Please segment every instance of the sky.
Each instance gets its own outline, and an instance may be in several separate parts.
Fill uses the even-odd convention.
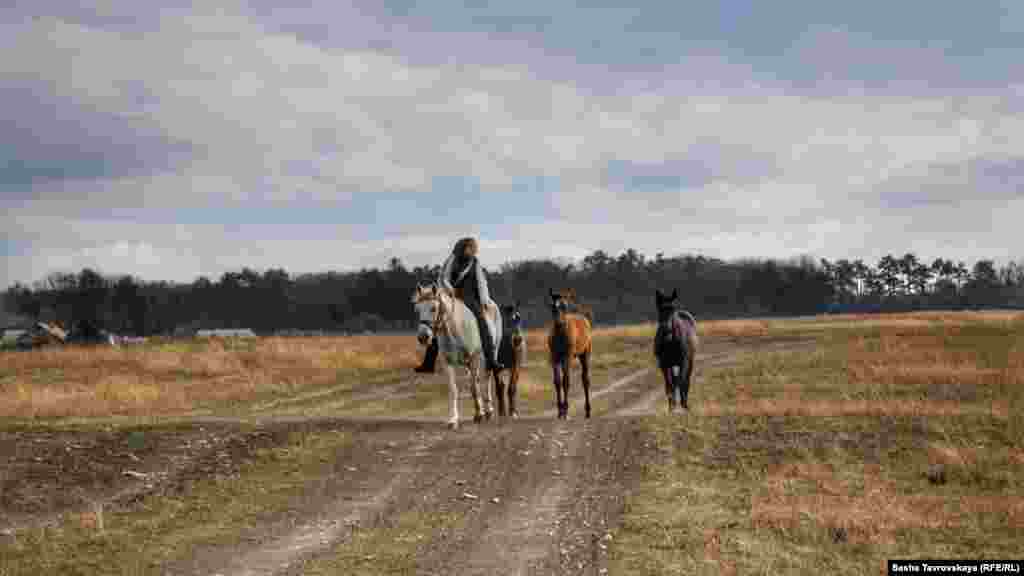
[[[477,235],[485,267],[531,258],[578,259],[596,250],[702,255],[720,258],[861,258],[873,262],[886,253],[1004,262],[1024,258],[1020,229],[1024,213],[1024,4],[1016,0],[942,1],[615,2],[402,0],[278,2],[105,0],[88,9],[68,0],[7,0],[0,9],[0,245],[0,287],[86,267],[153,280],[188,281],[237,269],[282,267],[292,273],[383,267],[393,255],[409,266],[439,264],[460,236]]]

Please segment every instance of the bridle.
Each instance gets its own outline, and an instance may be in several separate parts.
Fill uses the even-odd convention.
[[[445,308],[444,303],[439,292],[435,292],[434,297],[437,303],[437,308],[434,315],[434,318],[430,321],[421,319],[419,323],[421,325],[426,326],[432,330],[435,335],[441,332],[441,330],[445,325]]]
[[[569,304],[564,297],[560,296],[552,302],[551,307],[553,319],[556,323],[565,323],[565,316],[569,311]]]

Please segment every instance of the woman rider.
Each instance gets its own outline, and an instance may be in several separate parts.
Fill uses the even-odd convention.
[[[483,350],[487,370],[498,370],[502,368],[498,361],[496,348],[488,325],[483,316],[483,304],[496,311],[497,305],[491,300],[485,272],[477,261],[478,245],[474,238],[462,238],[457,243],[442,267],[438,281],[441,286],[453,292],[474,314],[480,331]],[[438,353],[438,344],[436,334],[428,347],[423,363],[414,371],[432,373]]]

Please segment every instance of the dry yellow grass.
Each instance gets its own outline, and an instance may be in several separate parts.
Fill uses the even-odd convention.
[[[249,340],[166,341],[116,349],[68,347],[4,353],[0,379],[0,418],[40,418],[163,415],[187,413],[215,403],[243,402],[259,397],[301,396],[309,390],[337,383],[351,375],[362,375],[409,369],[421,361],[424,351],[411,334],[339,336],[335,337],[287,338],[272,337]],[[543,360],[547,334],[543,328],[527,331],[529,358]],[[526,372],[519,385],[525,393],[537,385]],[[603,336],[606,342],[617,337],[614,329]]]
[[[345,337],[293,338],[267,338],[248,341],[222,341],[168,342],[116,349],[68,347],[4,354],[4,366],[0,375],[0,418],[6,418],[170,414],[190,411],[213,402],[243,401],[261,394],[292,394],[307,388],[333,383],[346,374],[393,369],[414,365],[422,354],[411,334]]]
[[[796,416],[819,417],[860,416],[940,416],[979,415],[992,416],[1004,419],[1008,417],[1008,405],[1004,401],[985,406],[967,405],[955,401],[911,400],[879,400],[875,401],[861,400],[789,400],[757,399],[735,404],[712,401],[695,408],[699,414],[706,416],[741,415],[746,416]]]
[[[758,319],[716,320],[708,321],[702,321],[698,320],[698,334],[703,337],[754,337],[767,335],[771,326],[771,321]],[[651,322],[634,325],[596,328],[594,335],[595,339],[644,338],[653,338],[656,331],[656,324]]]
[[[279,338],[233,341],[169,341],[124,348],[55,348],[26,352],[3,352],[0,373],[0,418],[96,417],[114,415],[160,415],[190,412],[217,403],[236,403],[259,397],[292,396],[345,379],[348,374],[384,373],[390,370],[403,370],[418,364],[424,351],[409,334],[338,337]],[[705,338],[754,338],[806,333],[828,337],[839,332],[878,330],[879,334],[860,335],[844,351],[846,378],[853,384],[898,386],[904,383],[945,385],[1019,385],[1024,371],[1024,346],[1014,348],[1015,357],[1008,366],[982,357],[977,350],[943,347],[942,340],[978,324],[1010,325],[1024,316],[1019,313],[989,312],[983,313],[930,313],[875,316],[837,316],[788,319],[747,319],[699,322],[700,335]],[[794,413],[826,414],[904,412],[916,409],[945,414],[946,406],[922,402],[881,407],[868,403],[831,406],[803,402],[799,386],[791,386],[778,398],[735,408],[743,413],[759,410],[766,414]],[[595,329],[595,353],[603,362],[634,363],[649,356],[645,350],[656,329],[653,323]],[[541,328],[527,331],[528,356],[534,362],[545,361],[547,329]],[[711,414],[730,410],[713,404],[720,399],[708,398]]]
[[[820,462],[787,463],[769,474],[762,489],[752,499],[752,518],[754,526],[793,529],[806,519],[828,529],[841,529],[848,540],[890,545],[899,529],[953,529],[975,516],[1001,510],[1010,526],[1024,528],[1024,498],[1018,495],[986,494],[960,494],[956,502],[941,494],[904,494],[897,483],[886,477],[880,466],[864,466],[861,474],[842,477],[832,465]]]
[[[768,475],[764,488],[752,498],[752,519],[755,526],[788,529],[796,528],[806,518],[825,528],[842,528],[850,539],[878,543],[886,542],[898,528],[941,528],[947,520],[938,513],[944,502],[933,497],[916,497],[902,498],[892,483],[881,477],[879,471],[867,472],[857,479],[857,485],[841,479],[830,465],[817,462],[802,462],[788,464]]]
[[[937,311],[893,314],[856,314],[800,317],[796,318],[752,318],[717,320],[698,320],[698,333],[703,338],[752,338],[780,336],[803,333],[810,335],[846,330],[914,328],[928,328],[940,325],[952,328],[982,324],[994,324],[1007,325],[1024,320],[1024,313],[1013,311],[950,312]],[[603,340],[607,342],[622,339],[652,339],[656,331],[656,324],[652,322],[638,324],[608,327],[597,326],[594,331],[595,341]],[[531,350],[542,350],[546,348],[547,329],[536,329],[528,332],[528,344]]]

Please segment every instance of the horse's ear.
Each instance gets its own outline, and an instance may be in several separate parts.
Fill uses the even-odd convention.
[[[514,304],[515,308],[519,308],[521,307],[521,303],[519,299],[514,300]]]
[[[678,297],[678,289],[674,287],[673,292],[671,298],[672,300],[676,300]]]
[[[663,299],[664,295],[660,288],[656,288],[655,292],[656,300],[660,302]]]
[[[576,293],[574,288],[569,288],[567,292],[568,295],[571,300],[575,301],[576,299]]]

